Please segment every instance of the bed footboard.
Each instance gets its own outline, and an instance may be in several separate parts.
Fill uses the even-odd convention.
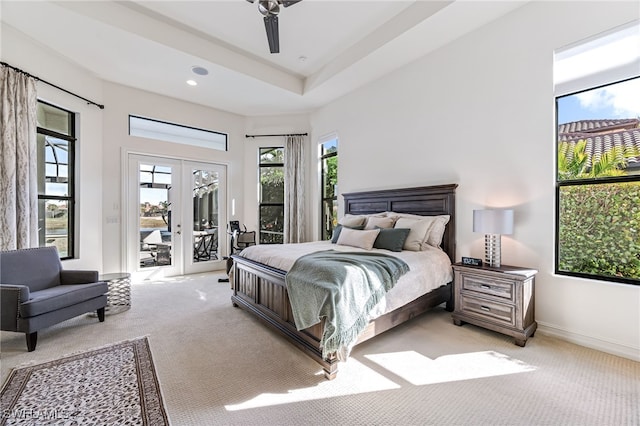
[[[296,329],[285,284],[285,272],[236,255],[233,255],[233,294],[231,298],[233,306],[242,308],[273,328],[322,366],[326,378],[330,380],[336,377],[338,370],[338,358],[333,354],[323,359],[320,343],[323,330],[322,323],[301,331]],[[452,285],[449,283],[409,303],[370,322],[368,326],[360,335],[357,344],[363,342],[419,315],[430,309],[443,303],[450,305],[452,301]]]
[[[295,325],[287,293],[284,276],[285,272],[261,264],[236,255],[232,256],[234,262],[233,271],[233,294],[231,298],[234,306],[239,307],[251,313],[287,338],[295,345],[323,367],[325,377],[330,380],[336,377],[338,366],[338,359],[333,355],[326,359],[322,357],[322,350],[320,346],[320,340],[322,333],[322,323],[301,331],[298,331]]]

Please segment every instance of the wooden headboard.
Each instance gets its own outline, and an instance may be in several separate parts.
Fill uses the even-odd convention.
[[[457,184],[444,185],[357,192],[343,194],[345,205],[345,214],[359,215],[390,211],[426,216],[449,215],[450,220],[446,227],[442,245],[443,250],[447,253],[452,262],[456,262],[456,236],[455,231],[456,227],[455,212],[455,192]]]

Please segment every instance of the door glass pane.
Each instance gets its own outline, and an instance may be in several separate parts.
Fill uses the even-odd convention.
[[[172,171],[171,167],[145,164],[141,164],[139,170],[140,182],[139,187],[140,211],[139,218],[140,240],[140,267],[143,268],[168,265],[172,265],[171,247],[172,249],[171,224],[171,181]]]
[[[218,199],[220,177],[217,171],[208,170],[194,169],[192,173],[193,203],[192,201],[193,215],[193,230],[192,235],[193,261],[198,262],[214,260],[218,259],[219,212],[219,197]]]

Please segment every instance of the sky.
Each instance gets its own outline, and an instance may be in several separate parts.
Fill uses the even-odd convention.
[[[613,70],[630,69],[640,61],[640,24],[635,22],[582,41],[577,44],[556,51],[554,57],[554,83],[556,88],[568,82],[577,81],[584,77],[596,75],[605,78]],[[640,68],[631,79],[621,82],[614,82],[606,86],[558,98],[558,124],[588,119],[611,119],[640,118]]]
[[[564,124],[569,122],[587,119],[640,118],[640,77],[600,88],[558,98],[558,124]]]

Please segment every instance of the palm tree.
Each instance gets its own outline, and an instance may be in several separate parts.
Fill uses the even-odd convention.
[[[573,146],[568,142],[560,142],[558,146],[558,180],[564,180],[605,177],[612,177],[625,175],[625,170],[629,160],[639,155],[638,150],[634,148],[621,149],[617,147],[613,147],[602,154],[598,160],[589,165],[589,155],[586,151],[587,140],[581,139],[576,142]]]

